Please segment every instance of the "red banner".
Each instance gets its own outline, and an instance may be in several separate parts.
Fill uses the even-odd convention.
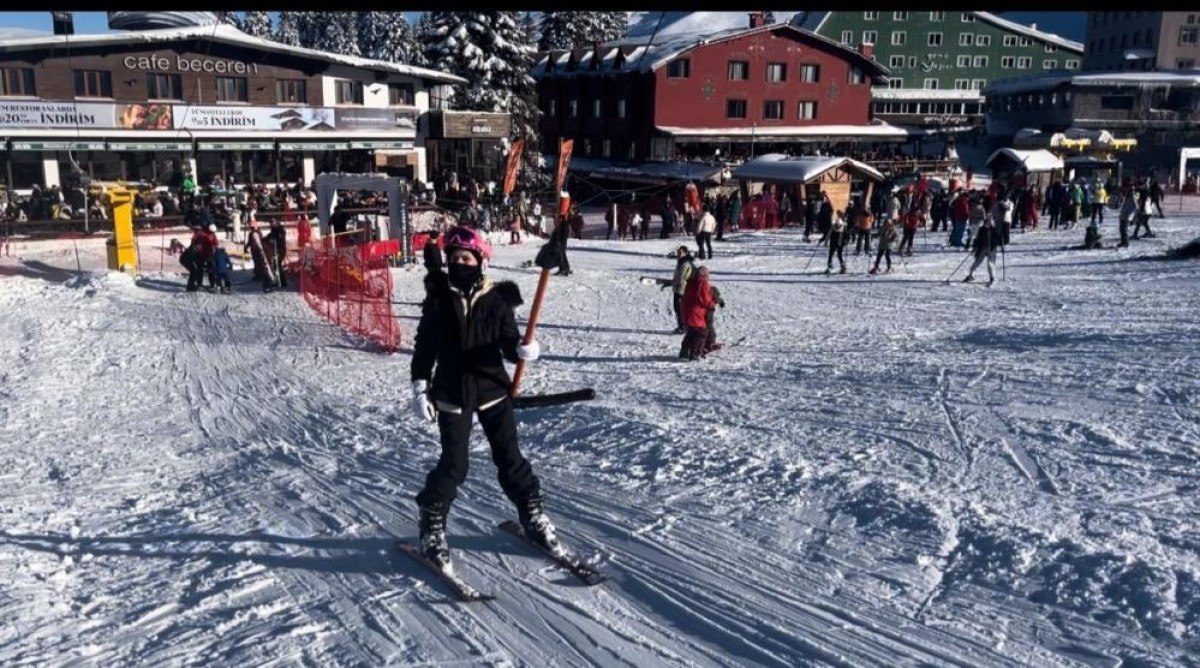
[[[524,139],[517,139],[510,149],[503,188],[504,195],[511,195],[516,185],[517,175],[524,146]]]
[[[573,140],[565,140],[561,142],[557,168],[557,173],[556,192],[561,193],[566,179],[568,165],[573,147]]]

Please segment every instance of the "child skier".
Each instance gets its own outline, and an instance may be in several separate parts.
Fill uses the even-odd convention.
[[[232,290],[231,276],[233,268],[231,259],[223,246],[219,245],[214,249],[213,262],[213,271],[217,287],[222,294],[230,294]]]
[[[699,266],[695,275],[687,284],[686,290],[682,298],[682,309],[687,330],[682,342],[679,356],[684,359],[695,360],[703,357],[705,344],[708,338],[707,323],[708,312],[717,306],[717,302],[708,279],[710,270],[705,266]]]
[[[891,249],[891,244],[896,239],[895,223],[895,219],[887,219],[882,222],[879,233],[879,238],[878,249],[874,265],[868,273],[874,275],[879,273],[880,264],[881,260],[886,259],[887,264],[886,273],[892,272]]]
[[[488,439],[504,493],[516,505],[520,522],[528,538],[551,553],[562,553],[553,525],[543,511],[543,498],[537,477],[519,449],[517,427],[509,394],[511,382],[502,361],[536,360],[541,346],[535,341],[522,345],[512,308],[522,302],[517,286],[510,282],[495,283],[483,273],[492,249],[477,231],[463,226],[448,231],[444,246],[447,259],[447,273],[430,273],[434,288],[424,302],[416,334],[411,370],[414,410],[420,420],[438,423],[442,453],[435,468],[429,473],[423,490],[418,494],[420,546],[424,556],[445,571],[453,571],[446,536],[446,519],[458,486],[466,480],[473,413],[477,417]]]

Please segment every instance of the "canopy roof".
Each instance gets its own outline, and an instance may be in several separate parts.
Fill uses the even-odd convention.
[[[1062,159],[1045,149],[1031,150],[1024,150],[1009,148],[996,150],[988,159],[986,165],[994,168],[994,163],[999,159],[1006,159],[1020,165],[1026,171],[1031,173],[1040,172],[1046,172],[1063,168],[1064,164]]]
[[[813,156],[791,157],[781,154],[767,154],[746,162],[733,171],[733,176],[740,179],[787,183],[806,183],[833,169],[841,168],[873,181],[880,182],[884,180],[884,175],[867,164],[846,157],[822,156]]]

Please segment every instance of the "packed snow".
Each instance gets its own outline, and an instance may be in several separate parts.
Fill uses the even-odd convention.
[[[97,241],[70,243],[16,243],[0,263],[0,519],[0,664],[629,665],[1194,665],[1200,649],[1200,534],[1195,515],[1200,479],[1200,360],[1197,356],[1200,264],[1160,259],[1166,250],[1200,235],[1200,205],[1178,211],[1171,199],[1157,236],[1124,250],[1079,251],[1083,230],[1015,234],[994,287],[943,282],[967,254],[939,247],[944,235],[917,236],[916,253],[886,275],[866,276],[867,260],[848,249],[849,274],[823,276],[825,252],[793,230],[731,234],[708,264],[728,306],[717,314],[719,337],[730,346],[697,363],[680,362],[668,293],[638,279],[671,276],[671,241],[571,241],[572,277],[553,279],[538,331],[543,355],[529,367],[525,393],[597,388],[592,402],[520,411],[520,433],[564,542],[613,575],[610,582],[587,588],[495,527],[514,515],[498,488],[482,435],[474,435],[472,473],[450,515],[450,538],[460,574],[498,600],[466,606],[391,544],[416,536],[414,497],[438,454],[436,434],[409,414],[409,353],[383,355],[316,316],[296,294],[240,285],[232,296],[186,292],[177,264],[144,238],[141,278],[102,272],[104,247]],[[497,247],[491,275],[517,281],[529,302],[538,276],[523,266],[539,243]],[[395,302],[408,345],[419,313],[422,270],[396,269]]]

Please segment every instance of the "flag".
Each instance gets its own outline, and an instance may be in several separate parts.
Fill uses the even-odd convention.
[[[510,149],[503,187],[503,191],[506,196],[511,194],[515,188],[518,170],[520,165],[520,161],[524,146],[524,139],[517,139]]]
[[[556,192],[562,192],[567,174],[568,165],[573,147],[573,140],[563,140],[560,145],[560,150],[558,159],[557,172]]]

